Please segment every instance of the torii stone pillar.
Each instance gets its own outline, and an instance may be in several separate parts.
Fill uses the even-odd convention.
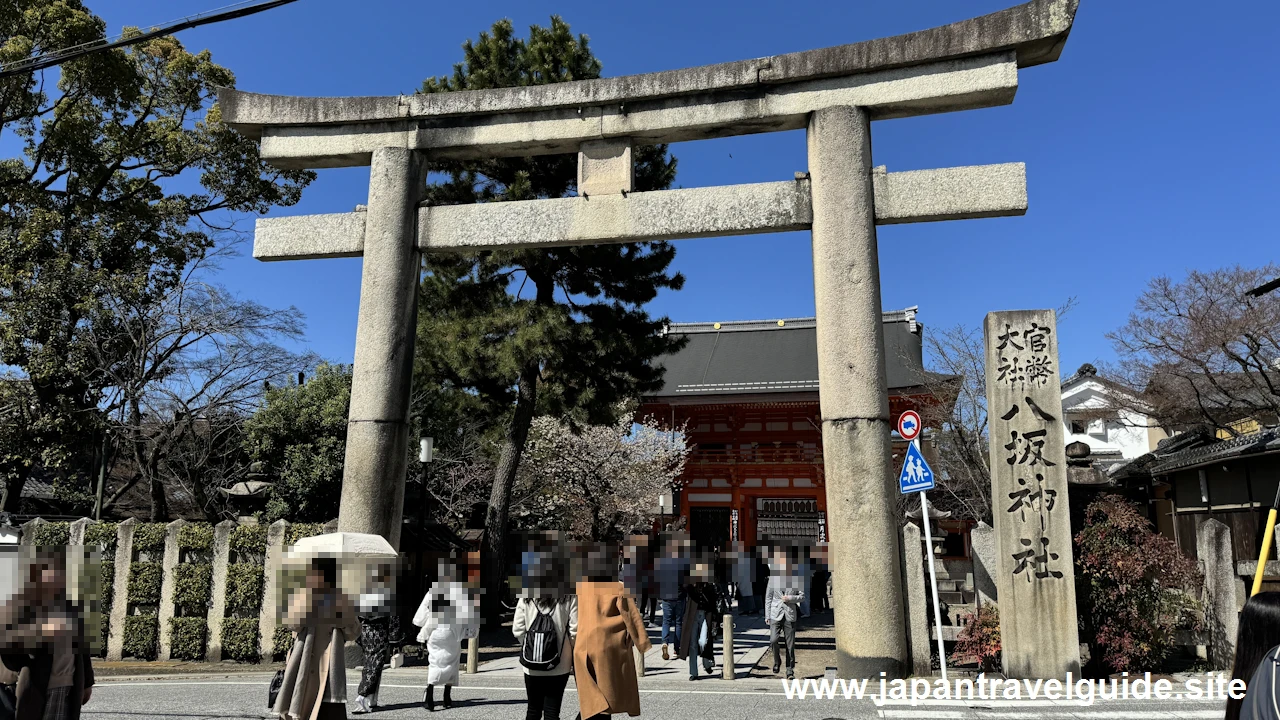
[[[818,368],[828,519],[832,560],[838,676],[846,678],[877,677],[882,670],[892,676],[900,675],[907,652],[899,571],[898,528],[894,514],[896,488],[890,487],[892,463],[871,157],[870,119],[866,111],[856,107],[831,107],[814,112],[809,121],[807,135],[813,211],[812,232]]]
[[[342,491],[338,522],[339,531],[374,533],[383,536],[398,549],[405,487],[414,347],[421,259],[417,244],[417,206],[425,186],[425,162],[422,152],[390,147],[373,150],[364,238],[362,277]]]

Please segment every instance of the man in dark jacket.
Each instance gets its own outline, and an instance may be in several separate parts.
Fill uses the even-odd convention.
[[[706,673],[710,674],[714,666],[714,640],[721,621],[721,597],[714,579],[713,563],[710,557],[695,561],[690,569],[689,584],[684,588],[687,606],[679,646],[678,659],[689,659],[690,680],[695,680],[698,675],[697,661],[700,657]]]

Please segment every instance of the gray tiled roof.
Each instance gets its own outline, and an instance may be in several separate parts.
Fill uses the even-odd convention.
[[[799,393],[815,393],[818,389],[816,326],[813,318],[715,323],[672,323],[667,332],[687,336],[688,342],[682,350],[655,360],[666,369],[663,388],[650,394],[653,399],[699,396]],[[915,319],[915,307],[904,311],[886,312],[883,317],[889,390],[918,387],[930,381],[932,377],[924,372],[922,359],[921,326]]]
[[[1214,462],[1247,456],[1280,452],[1280,429],[1272,428],[1224,440],[1218,440],[1205,434],[1188,433],[1170,438],[1162,442],[1155,452],[1145,454],[1126,463],[1112,467],[1107,471],[1115,479],[1164,475],[1180,470],[1193,468]]]

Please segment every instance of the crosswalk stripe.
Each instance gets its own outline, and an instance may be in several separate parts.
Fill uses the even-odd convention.
[[[978,710],[968,711],[953,710],[905,709],[886,709],[879,712],[882,718],[900,718],[904,720],[962,720],[966,718],[978,718],[986,720],[1034,718],[1083,718],[1107,720],[1218,719],[1224,713],[1220,710],[1190,710],[1186,711],[1172,710],[1148,711],[1129,710],[1119,711],[1096,710],[1088,706],[1082,706],[1074,711],[1019,711],[1015,710],[1000,712]]]

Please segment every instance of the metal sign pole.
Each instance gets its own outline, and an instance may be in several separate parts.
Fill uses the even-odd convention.
[[[925,541],[925,551],[928,561],[930,580],[930,586],[935,617],[935,628],[937,636],[937,644],[942,681],[947,682],[947,669],[942,628],[942,624],[932,540],[931,524],[928,511],[927,492],[923,490],[920,493],[922,523],[924,527]],[[919,445],[917,439],[910,442],[919,450]]]

